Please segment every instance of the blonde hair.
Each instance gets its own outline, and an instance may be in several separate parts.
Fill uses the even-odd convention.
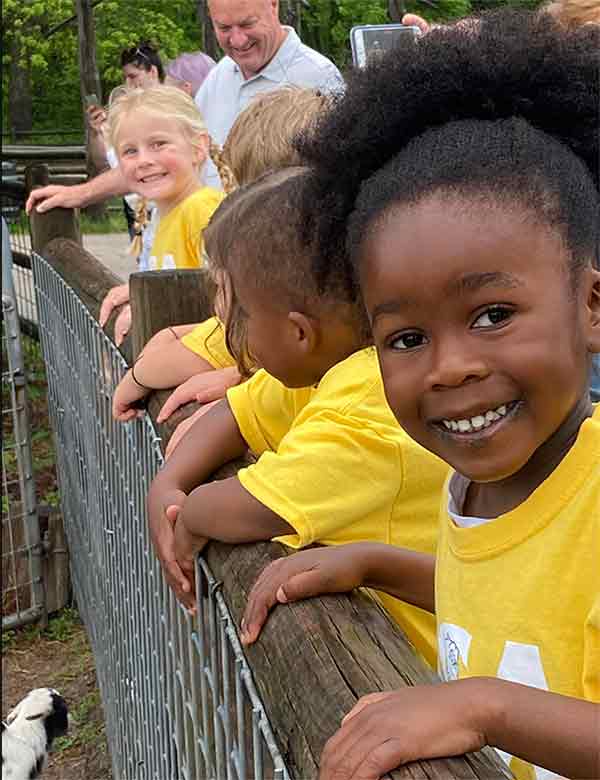
[[[550,13],[563,24],[571,26],[576,26],[591,23],[600,24],[600,0],[557,0],[545,6],[540,10]]]
[[[292,141],[297,134],[311,125],[319,113],[327,111],[330,105],[329,98],[314,90],[291,86],[281,88],[258,95],[238,117],[231,129],[223,148],[223,157],[239,185],[247,184],[268,171],[300,164],[300,157],[292,145]]]
[[[158,85],[145,88],[138,88],[125,90],[121,89],[113,91],[109,105],[107,121],[107,135],[109,143],[116,149],[119,135],[123,120],[133,112],[138,112],[149,115],[173,120],[179,124],[181,130],[192,146],[199,148],[202,144],[201,138],[208,140],[208,132],[201,115],[192,98],[180,89],[172,86]]]

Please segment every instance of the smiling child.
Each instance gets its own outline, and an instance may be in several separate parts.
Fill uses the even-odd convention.
[[[252,642],[273,603],[367,584],[437,613],[440,685],[374,694],[360,701],[324,749],[320,778],[374,780],[400,764],[421,758],[459,754],[492,744],[518,778],[597,777],[600,757],[600,408],[590,402],[589,387],[592,354],[600,352],[600,204],[599,179],[600,29],[566,30],[547,16],[508,12],[483,17],[480,24],[437,29],[358,75],[314,139],[302,146],[321,178],[321,195],[305,207],[315,217],[309,233],[320,235],[322,256],[331,256],[345,228],[349,258],[360,282],[390,407],[406,433],[454,467],[442,501],[437,558],[382,545],[359,545],[300,553],[264,571],[248,604],[243,639]]]

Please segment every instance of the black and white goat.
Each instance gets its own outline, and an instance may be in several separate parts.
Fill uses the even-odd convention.
[[[68,728],[68,712],[66,702],[57,691],[49,688],[38,688],[29,692],[9,714],[6,720],[2,722],[2,780],[33,780],[40,777],[46,765],[48,752],[54,739],[66,733]]]

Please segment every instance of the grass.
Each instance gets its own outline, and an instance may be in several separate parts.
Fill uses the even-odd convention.
[[[91,719],[90,715],[100,706],[100,698],[98,690],[93,690],[81,699],[77,707],[70,711],[70,718],[75,727],[68,735],[58,738],[55,744],[55,751],[59,753],[74,747],[95,744],[103,737],[102,723],[96,720]]]
[[[127,232],[127,223],[123,211],[122,200],[119,198],[111,198],[107,203],[106,216],[102,218],[92,218],[84,212],[80,212],[80,225],[82,234],[99,234]]]
[[[47,627],[43,628],[38,624],[31,624],[17,630],[10,630],[2,631],[2,653],[9,651],[14,645],[17,639],[27,645],[38,642],[43,639],[64,643],[72,641],[81,630],[82,623],[77,610],[72,607],[65,607],[50,617]]]

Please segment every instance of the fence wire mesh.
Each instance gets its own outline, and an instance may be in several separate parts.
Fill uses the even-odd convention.
[[[9,181],[3,180],[0,189],[0,208],[2,216],[8,227],[10,239],[10,246],[13,258],[12,275],[13,286],[18,313],[22,323],[27,331],[36,334],[37,316],[32,276],[30,267],[31,247],[29,220],[25,211],[26,191],[24,185],[16,181]]]
[[[74,591],[93,647],[105,713],[115,780],[260,780],[269,778],[287,780],[287,773],[217,582],[203,560],[197,565],[198,613],[192,618],[178,605],[165,583],[150,546],[145,515],[145,496],[151,480],[163,461],[157,436],[148,417],[124,425],[111,419],[112,392],[127,368],[122,357],[75,294],[40,256],[32,255],[42,348],[46,362],[51,423],[56,436],[57,464],[65,525],[69,543]]]
[[[12,277],[12,261],[7,226],[2,220],[2,286],[2,462],[2,628],[9,629],[35,620],[43,615],[45,604],[41,565],[42,551],[32,463],[30,431],[28,416],[26,378],[15,294]]]

